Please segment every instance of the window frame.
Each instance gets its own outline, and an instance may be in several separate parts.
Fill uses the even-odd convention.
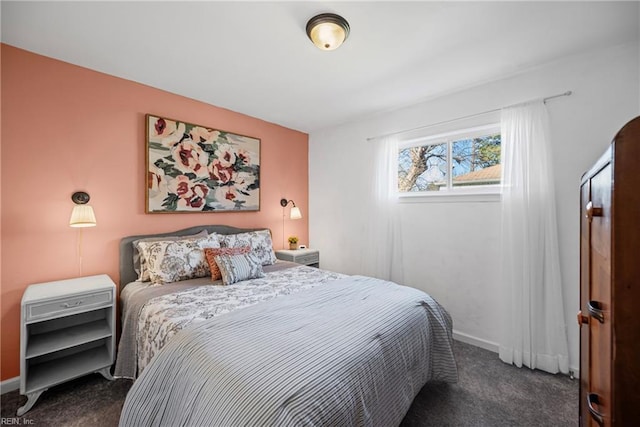
[[[501,200],[502,184],[461,186],[453,187],[452,145],[455,141],[494,134],[501,134],[501,126],[499,122],[492,121],[491,123],[477,126],[455,129],[450,131],[398,140],[398,152],[395,160],[396,176],[395,194],[399,202],[445,201],[449,202],[462,201],[476,201],[481,202]],[[400,150],[413,147],[443,144],[447,144],[447,189],[436,191],[399,192],[397,184],[398,166],[398,157]],[[500,165],[503,159],[501,157]]]

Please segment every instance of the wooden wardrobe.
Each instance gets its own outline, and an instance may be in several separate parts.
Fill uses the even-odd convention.
[[[580,426],[640,426],[640,116],[625,125],[618,133],[607,150],[581,180],[581,233],[580,310],[577,315],[580,329]]]

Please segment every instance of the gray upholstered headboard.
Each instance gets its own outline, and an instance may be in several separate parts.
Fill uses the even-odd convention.
[[[209,225],[205,226],[196,226],[185,229],[164,233],[144,235],[130,236],[122,238],[120,242],[120,265],[119,269],[120,275],[120,291],[128,284],[137,279],[137,274],[134,269],[133,262],[133,247],[132,242],[142,238],[175,236],[192,235],[206,229],[208,233],[229,234],[234,234],[251,231],[262,230],[266,228],[254,228],[246,229],[223,225]]]

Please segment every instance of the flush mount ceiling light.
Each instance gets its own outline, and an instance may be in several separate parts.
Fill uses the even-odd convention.
[[[322,50],[333,50],[339,47],[348,37],[350,29],[348,22],[342,17],[338,15],[330,13],[324,13],[313,17],[308,22],[306,28],[306,32],[311,41]]]

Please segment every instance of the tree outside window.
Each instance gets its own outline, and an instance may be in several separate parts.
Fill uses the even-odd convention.
[[[403,193],[439,191],[462,187],[499,185],[501,173],[500,160],[500,134],[495,132],[488,134],[475,135],[470,131],[471,136],[460,132],[454,137],[445,140],[441,139],[428,141],[422,145],[413,145],[400,148],[398,154],[398,192]]]

